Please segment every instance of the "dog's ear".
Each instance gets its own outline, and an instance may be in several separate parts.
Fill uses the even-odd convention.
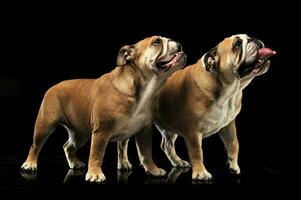
[[[132,61],[135,57],[136,55],[136,51],[134,46],[132,45],[125,45],[127,46],[123,46],[119,51],[117,58],[117,66],[122,66],[128,63],[128,61]]]
[[[217,48],[216,47],[212,49],[205,54],[204,58],[204,62],[206,69],[206,70],[210,72],[211,70],[216,68],[216,62],[215,60]]]

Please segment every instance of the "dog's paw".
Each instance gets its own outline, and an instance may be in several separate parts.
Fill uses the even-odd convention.
[[[86,166],[83,162],[79,160],[76,160],[68,163],[70,168],[73,169],[82,169],[86,167]]]
[[[89,172],[89,171],[86,173],[85,180],[89,182],[93,182],[98,183],[104,182],[106,179],[105,175],[100,171],[102,170],[97,171],[99,172]]]
[[[163,169],[157,167],[155,168],[154,168],[146,170],[146,173],[151,175],[154,176],[165,176],[166,175],[166,171]]]
[[[193,171],[192,175],[192,179],[195,180],[203,180],[207,181],[205,180],[210,180],[212,179],[212,175],[205,169],[197,171]]]
[[[119,162],[118,160],[118,164],[117,168],[120,170],[124,170],[128,171],[132,169],[132,166],[130,162],[129,161],[125,161]]]
[[[240,168],[237,163],[233,163],[229,162],[229,166],[230,172],[236,174],[240,174]]]
[[[180,160],[182,159],[178,160],[172,162],[173,167],[182,168],[186,168],[190,167],[190,163],[184,160]]]
[[[29,161],[27,161],[23,163],[21,167],[22,170],[35,171],[37,170],[37,162]]]

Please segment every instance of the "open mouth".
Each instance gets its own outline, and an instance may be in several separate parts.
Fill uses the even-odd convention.
[[[179,52],[175,54],[169,58],[165,60],[160,60],[156,63],[156,67],[160,70],[162,70],[167,71],[177,63],[181,56],[182,56],[183,52]]]
[[[241,77],[251,74],[257,74],[264,69],[268,68],[270,64],[270,62],[268,59],[272,56],[276,54],[276,52],[269,48],[260,48],[257,53],[257,57],[253,63],[247,64],[244,65],[239,68],[238,71]]]

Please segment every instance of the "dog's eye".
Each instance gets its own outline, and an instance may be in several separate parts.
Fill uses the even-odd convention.
[[[242,40],[237,40],[234,46],[236,48],[240,48],[242,44]]]
[[[157,38],[158,39],[154,40],[153,45],[156,46],[160,45],[161,41],[161,39]]]

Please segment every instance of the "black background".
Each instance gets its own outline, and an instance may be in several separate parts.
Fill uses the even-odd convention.
[[[44,93],[51,86],[63,80],[78,78],[96,78],[114,68],[118,50],[124,45],[135,43],[146,36],[161,35],[181,42],[188,57],[187,65],[194,63],[207,51],[225,38],[234,34],[245,33],[258,38],[265,42],[267,46],[277,51],[277,55],[272,58],[269,72],[255,79],[244,91],[242,110],[237,119],[238,136],[240,143],[240,155],[239,159],[242,175],[237,178],[227,173],[225,162],[226,156],[222,143],[216,135],[204,140],[204,154],[206,167],[217,178],[209,184],[215,186],[243,185],[244,188],[261,187],[270,189],[283,184],[284,173],[283,162],[288,162],[292,154],[286,153],[290,146],[292,127],[287,108],[293,106],[295,92],[290,86],[297,85],[291,81],[297,70],[292,68],[296,64],[296,59],[292,59],[292,52],[296,45],[297,29],[295,25],[297,14],[290,4],[280,4],[264,5],[253,2],[244,4],[235,2],[223,5],[217,2],[212,5],[208,3],[168,3],[156,2],[134,3],[139,9],[125,3],[121,4],[116,2],[115,6],[70,4],[64,5],[8,5],[3,7],[4,11],[2,18],[0,92],[1,138],[0,143],[1,175],[0,188],[11,190],[26,190],[46,185],[65,187],[61,182],[68,171],[62,146],[67,139],[67,132],[62,128],[58,128],[45,145],[40,156],[41,170],[33,182],[28,182],[20,175],[19,168],[26,157],[32,140],[34,122]],[[110,186],[101,186],[107,189],[117,189],[111,185],[117,184],[117,162],[116,143],[110,143],[107,149],[103,167]],[[127,183],[138,184],[161,182],[148,177],[139,166],[134,140],[131,140],[129,148],[129,158],[134,166],[134,171]],[[154,160],[161,167],[170,172],[171,166],[160,147],[160,134],[154,127]],[[183,141],[180,137],[177,142],[177,149],[182,158],[188,159],[186,149]],[[191,170],[182,175],[177,182],[189,189]],[[80,157],[86,162],[89,154],[88,144],[78,152]],[[203,183],[198,186],[190,186],[196,190],[209,187]],[[83,185],[83,175],[75,181],[75,185]],[[90,186],[84,185],[86,189]]]

